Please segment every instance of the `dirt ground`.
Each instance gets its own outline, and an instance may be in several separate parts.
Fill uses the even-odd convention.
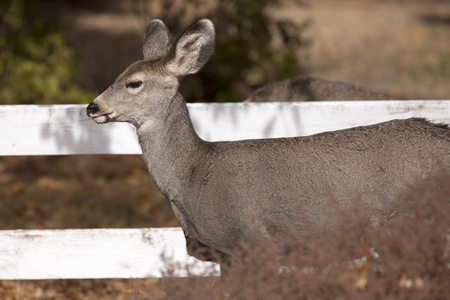
[[[301,20],[306,18],[311,20],[310,28],[305,32],[312,41],[312,47],[304,55],[308,58],[307,67],[311,75],[366,86],[374,89],[381,90],[398,97],[410,99],[450,99],[450,1],[370,1],[348,0],[339,1],[321,0],[313,0],[308,7],[290,6],[286,9],[276,10],[276,16]]]
[[[310,48],[299,53],[300,57],[307,59],[305,66],[310,75],[362,85],[404,98],[415,99],[450,99],[450,1],[411,1],[345,0],[341,1],[325,0],[311,0],[308,7],[289,5],[273,9],[276,18],[293,18],[300,21],[310,18],[311,22],[306,32],[313,44]],[[95,169],[85,158],[14,158],[0,159],[0,194],[2,201],[9,200],[3,207],[2,228],[56,228],[117,227],[172,226],[177,224],[170,209],[151,181],[140,158],[139,157],[98,157],[98,163],[110,166]],[[71,41],[79,40],[84,43],[76,49],[81,58],[89,64],[103,66],[102,72],[87,68],[84,85],[99,90],[110,84],[120,71],[131,62],[140,58],[140,45],[142,25],[127,14],[109,13],[97,9],[88,14],[73,13],[67,15],[67,23],[75,28],[66,37]],[[139,280],[59,280],[37,281],[0,281],[0,299],[15,299],[144,299],[146,294],[159,292],[153,279]],[[86,24],[97,29],[97,33],[110,30],[122,30],[110,40],[86,31]],[[98,51],[97,42],[112,47],[111,52],[119,52],[122,57],[112,57]],[[121,192],[114,190],[120,184],[124,184],[128,190],[134,191],[126,201],[121,200]],[[101,190],[108,190],[108,185],[113,186],[100,202],[110,201],[111,209],[104,210],[97,200],[102,199]],[[60,193],[66,187],[70,187],[70,195],[55,197],[60,202],[50,199],[50,194]],[[68,170],[60,174],[55,169],[64,164],[70,164]],[[76,176],[84,176],[85,180],[77,183]],[[96,215],[86,218],[93,210]],[[31,196],[43,202],[36,203]]]

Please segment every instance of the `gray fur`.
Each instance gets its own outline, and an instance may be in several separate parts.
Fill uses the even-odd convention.
[[[437,174],[438,166],[450,171],[450,131],[447,126],[435,125],[423,119],[394,120],[376,125],[323,133],[307,137],[249,140],[230,142],[207,142],[199,138],[193,128],[185,101],[178,90],[180,77],[201,68],[211,56],[214,45],[214,30],[210,20],[201,20],[185,32],[166,57],[148,57],[129,66],[110,87],[89,104],[86,112],[98,123],[120,121],[134,124],[148,169],[160,190],[169,200],[184,232],[190,254],[203,259],[214,259],[204,254],[212,248],[231,258],[237,246],[252,233],[282,241],[283,237],[321,235],[334,230],[338,209],[356,204],[361,213],[370,211],[370,221],[374,224],[384,223],[389,217],[398,213],[409,203],[395,201],[416,180],[430,180]],[[152,45],[166,44],[165,29],[159,26],[154,30],[147,31],[146,41],[153,41]],[[161,53],[153,50],[146,53]]]
[[[269,84],[254,91],[250,94],[246,102],[289,102],[304,101],[329,101],[352,100],[393,100],[393,97],[383,93],[371,90],[367,88],[337,81],[329,81],[322,79],[308,76],[306,77],[297,77],[290,79]]]
[[[164,24],[161,20],[156,19],[156,20],[151,21],[147,28],[145,37],[144,38],[143,54],[145,60],[153,60],[161,58],[166,56],[171,48],[172,45],[168,30]],[[158,41],[158,44],[155,44],[155,41]]]

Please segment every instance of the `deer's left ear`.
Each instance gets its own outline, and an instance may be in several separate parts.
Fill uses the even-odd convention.
[[[177,76],[182,76],[198,72],[210,58],[214,52],[215,40],[215,33],[213,24],[210,20],[204,19],[198,22],[186,30],[185,32],[176,43],[173,55],[166,63],[166,67],[168,71]]]
[[[144,36],[143,52],[145,60],[155,60],[166,56],[169,52],[172,46],[171,41],[168,30],[164,23],[160,20],[157,19],[150,22],[147,28],[145,38]]]

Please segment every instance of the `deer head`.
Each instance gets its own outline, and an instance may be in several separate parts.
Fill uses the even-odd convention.
[[[167,28],[161,20],[153,20],[148,26],[144,40],[143,48],[144,60],[138,61],[129,66],[115,81],[110,87],[87,106],[87,115],[97,123],[101,124],[109,122],[129,122],[139,128],[144,122],[152,119],[153,114],[167,106],[167,103],[177,95],[179,86],[179,81],[182,76],[198,72],[213,54],[215,41],[214,27],[211,21],[204,18],[186,30],[173,47]]]

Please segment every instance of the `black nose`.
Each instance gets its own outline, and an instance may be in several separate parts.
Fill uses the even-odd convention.
[[[97,113],[99,109],[97,105],[98,104],[96,104],[92,102],[87,106],[86,110],[87,114],[87,115],[89,118],[91,114],[93,114]]]

